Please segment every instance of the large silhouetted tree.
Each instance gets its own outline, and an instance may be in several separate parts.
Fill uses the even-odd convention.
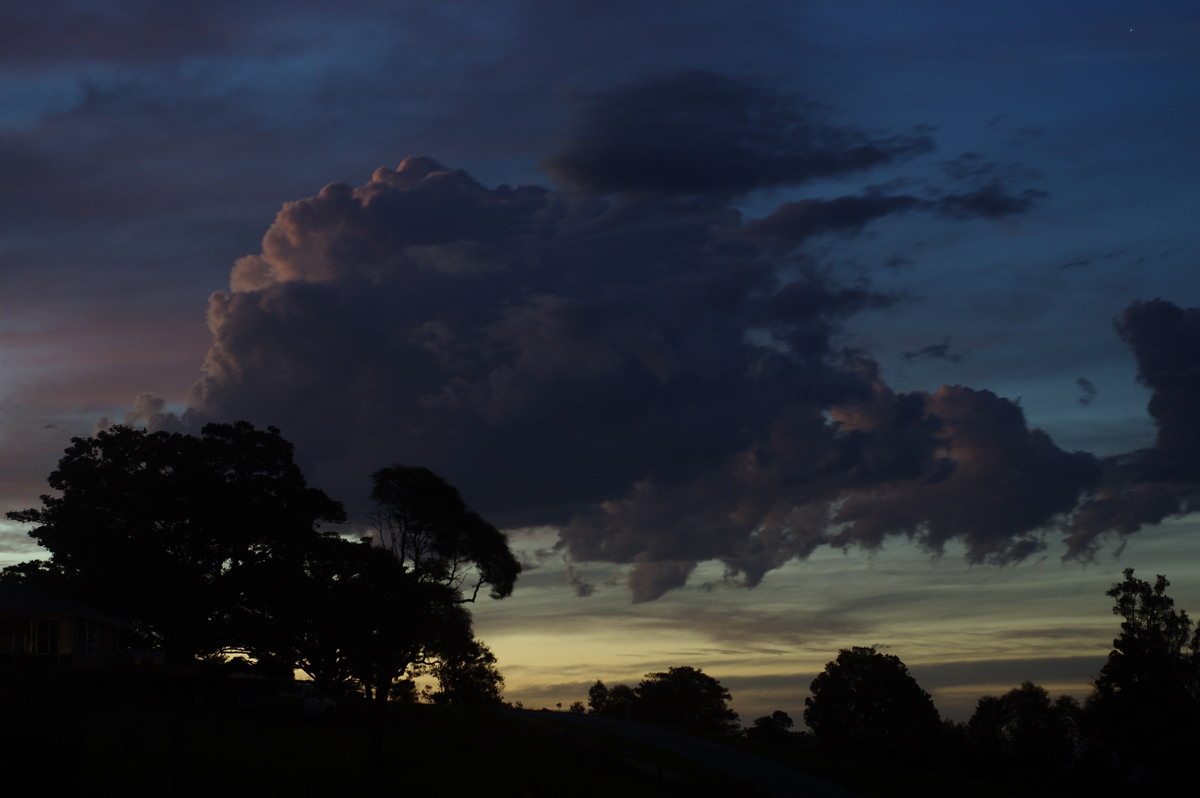
[[[930,696],[918,684],[898,657],[878,652],[872,647],[855,647],[841,651],[811,683],[811,694],[805,701],[804,719],[819,741],[835,749],[856,755],[890,757],[923,749],[932,744],[940,729],[939,716]]]
[[[1112,747],[1123,759],[1149,773],[1165,773],[1188,758],[1182,755],[1196,745],[1200,730],[1200,630],[1195,630],[1185,611],[1176,609],[1166,590],[1170,583],[1160,574],[1153,585],[1134,576],[1134,568],[1124,570],[1124,579],[1105,593],[1114,600],[1113,613],[1122,617],[1121,630],[1099,675],[1094,681],[1095,691],[1088,703],[1089,715],[1103,742]]]
[[[269,589],[266,598],[253,609],[263,611],[263,618],[252,618],[242,645],[259,658],[276,659],[292,663],[318,681],[330,684],[355,684],[368,696],[385,702],[395,681],[403,678],[414,665],[425,663],[444,652],[458,652],[471,645],[471,618],[454,591],[442,584],[417,580],[387,549],[337,538],[321,538],[300,562],[278,562],[256,574]]]
[[[416,617],[433,619],[424,641],[413,650],[409,662],[450,668],[470,650],[470,614],[463,605],[475,601],[481,589],[486,587],[491,598],[500,599],[510,595],[521,568],[502,533],[467,506],[456,489],[428,468],[396,465],[374,472],[372,498],[376,503],[375,519],[380,544],[387,549],[403,574],[407,593],[392,600],[394,607]],[[386,695],[381,681],[374,694],[381,699]],[[403,677],[404,670],[395,671],[393,679]]]
[[[48,481],[59,496],[43,495],[41,507],[9,513],[8,518],[36,525],[30,534],[53,555],[48,568],[31,570],[54,574],[68,589],[135,621],[143,633],[159,643],[172,661],[184,661],[227,645],[232,619],[261,592],[262,585],[248,576],[270,560],[297,558],[319,537],[318,524],[345,520],[341,505],[309,486],[293,460],[292,446],[273,428],[258,430],[246,422],[207,425],[199,436],[115,426],[88,438],[74,438]]]

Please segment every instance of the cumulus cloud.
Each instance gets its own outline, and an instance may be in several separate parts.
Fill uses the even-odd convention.
[[[1138,364],[1138,380],[1152,391],[1147,410],[1159,429],[1154,447],[1105,459],[1102,484],[1079,508],[1067,528],[1070,553],[1085,557],[1094,554],[1106,533],[1132,534],[1146,525],[1200,510],[1200,402],[1200,308],[1184,309],[1162,299],[1134,302],[1114,321],[1117,332],[1132,349]]]
[[[1012,562],[1041,549],[1045,529],[1068,522],[1079,503],[1111,484],[1110,466],[1085,453],[1064,452],[1042,431],[1029,428],[1019,406],[987,391],[952,385],[931,393],[894,393],[866,354],[843,349],[838,332],[854,316],[898,301],[864,283],[845,283],[807,257],[802,245],[820,232],[850,235],[895,213],[985,217],[1027,211],[1033,195],[982,161],[965,159],[942,186],[908,197],[876,187],[846,197],[796,199],[755,221],[727,204],[732,197],[757,188],[797,185],[820,175],[844,175],[926,152],[933,146],[925,134],[875,135],[826,123],[820,109],[747,82],[692,74],[588,97],[560,152],[546,161],[559,187],[484,185],[425,156],[377,170],[361,187],[334,184],[281,208],[259,251],[236,262],[228,290],[212,294],[207,318],[214,339],[184,422],[240,419],[277,426],[292,440],[311,480],[353,508],[362,504],[367,473],[390,462],[422,463],[443,475],[498,525],[552,524],[560,530],[558,549],[572,560],[627,564],[633,599],[650,600],[685,584],[699,562],[724,562],[730,580],[752,587],[773,569],[822,545],[876,547],[893,534],[910,537],[933,552],[960,538],[974,562]],[[1143,379],[1165,397],[1151,410],[1161,425],[1187,431],[1181,410],[1194,387],[1173,358],[1160,368],[1156,357],[1196,325],[1155,308],[1123,319],[1120,329],[1144,362]],[[161,424],[177,422],[148,396],[135,413]],[[1091,504],[1096,527],[1117,528],[1100,504]],[[592,586],[568,573],[580,596]],[[1158,467],[1184,473],[1163,453]]]

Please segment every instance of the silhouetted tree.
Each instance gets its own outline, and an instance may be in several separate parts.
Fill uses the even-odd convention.
[[[393,605],[391,609],[380,608],[381,613],[397,612],[431,620],[431,624],[408,639],[416,643],[407,664],[422,663],[449,667],[471,652],[470,615],[463,605],[475,601],[481,588],[487,587],[493,600],[510,596],[521,568],[502,533],[467,507],[457,490],[427,468],[395,465],[374,472],[372,498],[376,503],[375,519],[380,542],[403,574],[404,595],[391,598],[381,597],[379,601]],[[386,667],[399,679],[405,671]],[[375,696],[387,696],[380,683]]]
[[[273,428],[259,430],[245,422],[206,425],[199,437],[116,426],[88,438],[74,438],[48,481],[60,496],[41,496],[42,507],[8,513],[10,519],[36,525],[30,534],[53,555],[47,569],[96,604],[134,620],[145,635],[161,644],[171,661],[186,661],[226,645],[230,618],[253,599],[258,586],[246,576],[269,559],[298,557],[317,537],[319,522],[345,520],[341,505],[309,486],[293,460],[292,446]]]
[[[1197,744],[1200,707],[1200,635],[1185,612],[1174,608],[1174,601],[1165,592],[1170,583],[1160,574],[1153,585],[1134,576],[1134,568],[1124,570],[1124,581],[1115,584],[1105,594],[1114,599],[1113,613],[1122,617],[1121,631],[1100,673],[1094,681],[1095,691],[1087,703],[1088,715],[1102,742],[1118,753],[1127,762],[1147,776],[1177,773],[1180,765],[1188,759],[1187,753]]]
[[[1034,774],[1043,776],[1062,771],[1069,767],[1076,744],[1076,729],[1080,708],[1073,698],[1064,695],[1053,701],[1044,688],[1027,681],[1000,697],[988,695],[981,697],[967,726],[969,742],[991,770],[1005,774]]]
[[[940,728],[939,716],[928,693],[921,689],[898,656],[879,653],[874,647],[855,647],[841,651],[811,683],[811,695],[805,701],[804,719],[820,742],[832,748],[860,756],[891,757],[927,749],[936,739]]]
[[[404,678],[413,666],[430,663],[443,652],[464,651],[471,643],[471,618],[452,589],[439,583],[423,582],[404,568],[388,550],[362,542],[327,537],[316,541],[300,563],[278,563],[257,572],[262,584],[271,586],[266,599],[255,606],[265,614],[247,624],[253,633],[243,637],[245,647],[256,655],[286,659],[318,681],[330,684],[353,682],[367,695],[383,702],[391,695],[393,683]]]
[[[443,653],[431,669],[431,673],[438,680],[439,689],[429,695],[433,702],[439,704],[478,706],[501,705],[504,679],[497,667],[495,655],[481,641],[471,640],[462,650]]]
[[[666,672],[650,673],[634,688],[624,685],[616,685],[610,689],[601,681],[595,682],[588,691],[589,713],[595,715],[670,724],[698,730],[724,734],[737,730],[738,714],[729,708],[730,694],[717,680],[698,669],[686,667],[670,667]]]
[[[610,689],[602,681],[598,680],[589,688],[588,695],[589,714],[600,716],[630,719],[634,718],[637,695],[633,688],[623,684],[616,685]]]
[[[473,602],[481,588],[488,587],[492,598],[498,599],[510,595],[521,568],[502,533],[467,507],[457,490],[427,468],[395,465],[376,471],[372,476],[374,486],[371,497],[376,503],[376,521],[381,543],[390,550],[405,569],[421,581],[442,583],[459,593],[460,601]]]
[[[640,719],[718,733],[732,733],[738,729],[738,715],[728,706],[732,695],[719,681],[694,667],[670,667],[666,672],[650,673],[636,687],[636,714]]]
[[[777,710],[770,715],[756,718],[751,726],[745,732],[747,739],[757,742],[776,745],[786,742],[792,738],[790,730],[794,724],[793,720],[785,711]]]

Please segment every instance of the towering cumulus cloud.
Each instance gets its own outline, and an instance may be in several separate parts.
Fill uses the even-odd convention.
[[[581,99],[577,120],[546,167],[561,188],[487,186],[427,158],[410,158],[356,188],[338,184],[283,207],[257,253],[236,263],[229,290],[212,295],[208,318],[214,339],[189,411],[194,418],[245,419],[278,426],[294,441],[313,481],[353,506],[371,470],[395,461],[427,465],[459,487],[474,507],[502,525],[553,524],[560,529],[560,547],[574,560],[629,564],[632,595],[644,601],[685,583],[698,562],[718,560],[744,585],[823,544],[876,546],[889,534],[908,535],[934,551],[961,536],[973,561],[1016,560],[1041,547],[1041,530],[1068,519],[1082,498],[1122,478],[1088,454],[1063,452],[1041,431],[1028,429],[1019,406],[985,391],[950,386],[931,394],[893,394],[866,356],[838,349],[837,332],[848,317],[895,301],[863,284],[842,284],[803,258],[803,242],[826,233],[852,234],[893,214],[928,213],[952,219],[1026,212],[1040,195],[993,178],[962,193],[927,186],[918,198],[869,187],[851,197],[798,199],[759,219],[746,219],[729,203],[757,189],[796,186],[816,177],[841,176],[919,156],[934,146],[923,132],[881,137],[835,125],[811,104],[714,75],[689,74]],[[1156,394],[1158,422],[1196,432],[1179,408],[1195,398],[1195,379],[1152,364],[1180,338],[1195,337],[1195,317],[1172,321],[1158,304],[1134,308],[1120,324]],[[1153,465],[1192,479],[1164,441]]]
[[[1133,351],[1138,363],[1138,379],[1153,392],[1147,409],[1159,428],[1154,447],[1105,460],[1102,484],[1080,507],[1067,526],[1069,552],[1085,556],[1094,552],[1102,535],[1113,530],[1126,535],[1169,517],[1200,511],[1200,314],[1200,309],[1182,309],[1161,299],[1133,302],[1115,322],[1117,331]]]

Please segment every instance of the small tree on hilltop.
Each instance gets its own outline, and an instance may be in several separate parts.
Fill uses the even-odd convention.
[[[889,757],[921,750],[932,744],[940,730],[939,716],[928,693],[921,689],[899,657],[880,653],[873,647],[856,647],[842,650],[811,683],[811,695],[805,701],[804,719],[820,742],[840,751],[870,757]]]
[[[444,653],[430,671],[439,683],[439,689],[429,695],[435,704],[466,706],[495,706],[501,704],[504,678],[496,666],[496,656],[481,641],[474,639],[457,651]]]
[[[618,684],[609,689],[602,680],[597,680],[588,690],[588,714],[599,716],[629,719],[634,718],[634,706],[637,700],[637,695],[633,688],[623,684]]]
[[[738,727],[738,715],[728,705],[732,695],[719,681],[694,667],[670,667],[667,672],[649,673],[636,689],[636,713],[642,719],[722,734],[735,732]]]
[[[756,742],[777,745],[794,738],[790,731],[794,724],[793,719],[785,712],[781,710],[775,710],[771,715],[759,717],[754,720],[752,726],[746,730],[745,734],[748,739]]]

